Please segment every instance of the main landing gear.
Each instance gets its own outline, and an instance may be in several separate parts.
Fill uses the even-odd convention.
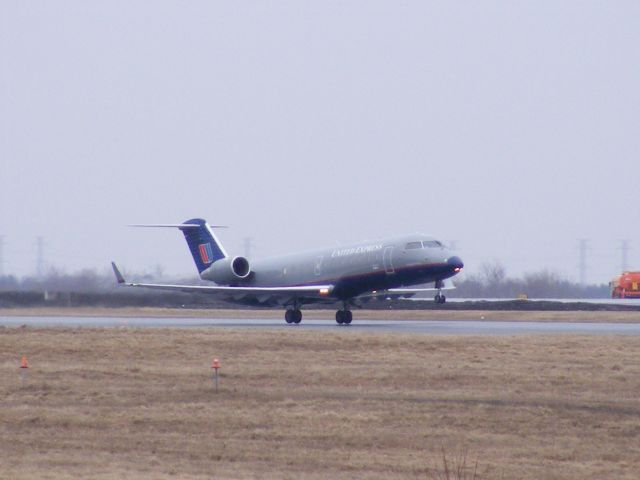
[[[337,323],[341,325],[348,325],[352,323],[353,316],[351,312],[346,305],[343,309],[337,310],[335,318]],[[285,320],[287,324],[299,324],[302,319],[302,311],[298,308],[287,308],[285,315]]]
[[[301,322],[302,318],[302,313],[300,309],[287,309],[285,315],[285,320],[287,324],[289,324],[293,323],[298,324]]]
[[[351,324],[353,318],[352,313],[350,310],[338,310],[336,313],[336,322],[339,324],[347,324],[345,325]]]
[[[437,304],[444,304],[446,301],[446,297],[442,293],[438,292],[434,298],[434,302]]]

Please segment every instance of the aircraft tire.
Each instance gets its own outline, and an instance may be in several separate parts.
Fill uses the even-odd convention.
[[[345,318],[344,314],[342,310],[338,310],[335,317],[338,324],[343,324],[345,319]]]
[[[345,312],[344,310],[344,316],[343,323],[349,325],[347,324],[351,324],[353,317],[353,315],[351,311],[350,310],[346,310]]]
[[[285,315],[285,320],[287,324],[291,324],[294,320],[293,311],[291,310],[286,310]]]
[[[302,314],[301,310],[297,309],[292,311],[292,317],[293,323],[298,324],[301,322],[302,318]]]

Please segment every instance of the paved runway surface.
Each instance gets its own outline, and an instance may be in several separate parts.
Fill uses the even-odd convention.
[[[507,335],[530,334],[589,334],[602,335],[609,334],[640,335],[640,324],[607,323],[525,322],[468,321],[462,320],[451,321],[397,320],[355,320],[350,326],[341,326],[330,320],[304,320],[300,325],[286,325],[283,320],[262,319],[158,318],[76,317],[0,317],[0,325],[14,327],[24,325],[38,327],[149,327],[174,328],[205,327],[210,328],[226,327],[241,328],[313,329],[329,331],[350,331],[464,335]]]
[[[582,303],[596,305],[612,305],[628,307],[640,307],[640,299],[613,299],[609,298],[603,299],[564,299],[560,298],[556,299],[551,298],[547,299],[539,299],[531,298],[523,301],[527,303],[553,303],[574,304],[578,304]],[[447,303],[454,303],[477,302],[486,302],[491,303],[498,302],[514,302],[516,298],[463,298],[447,297]],[[422,302],[433,302],[433,298],[412,298],[408,300]]]

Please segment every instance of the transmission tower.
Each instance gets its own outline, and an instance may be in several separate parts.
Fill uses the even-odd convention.
[[[586,285],[587,260],[587,250],[589,250],[588,239],[580,239],[578,248],[579,252],[579,280],[581,285]]]
[[[623,239],[625,240],[620,240],[620,245],[619,249],[621,250],[621,271],[628,271],[629,267],[628,258],[628,254],[630,249],[629,240]]]
[[[38,236],[36,240],[37,255],[36,256],[36,273],[39,278],[43,277],[45,269],[44,258],[44,240],[42,236]]]

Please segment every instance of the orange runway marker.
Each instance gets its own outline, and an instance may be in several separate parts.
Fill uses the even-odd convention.
[[[26,355],[22,355],[20,365],[20,378],[22,383],[26,380],[27,372],[29,367],[28,365],[28,361]]]
[[[212,363],[211,368],[214,369],[214,380],[216,394],[218,391],[218,371],[220,367],[220,363],[218,359],[214,358]]]

